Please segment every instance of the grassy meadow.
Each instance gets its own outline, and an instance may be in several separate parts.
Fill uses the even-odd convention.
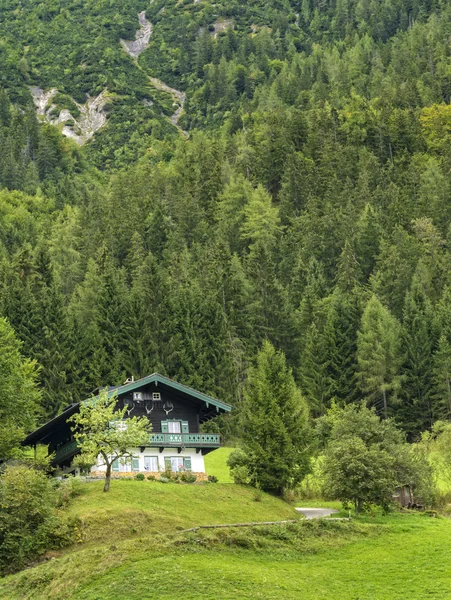
[[[179,596],[190,600],[215,599],[390,600],[451,600],[451,520],[426,513],[394,513],[384,516],[379,512],[349,521],[322,520],[306,521],[295,510],[295,505],[341,507],[339,503],[319,500],[299,500],[294,504],[232,483],[225,462],[231,450],[223,448],[207,456],[207,471],[219,478],[220,484],[195,485],[129,480],[113,480],[109,494],[102,493],[102,481],[82,483],[78,493],[67,509],[68,517],[77,523],[77,543],[65,550],[49,552],[40,563],[0,581],[0,600],[173,600]],[[297,519],[295,523],[286,525],[184,531],[197,525],[257,521],[271,521]],[[338,516],[347,516],[347,512],[341,511]]]

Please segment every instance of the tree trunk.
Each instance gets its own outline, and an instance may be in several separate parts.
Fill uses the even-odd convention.
[[[107,465],[105,481],[104,488],[103,492],[108,492],[110,487],[111,475],[111,465],[109,462]]]
[[[356,518],[358,518],[360,510],[361,510],[362,504],[362,500],[360,499],[354,501],[355,509],[355,514]]]

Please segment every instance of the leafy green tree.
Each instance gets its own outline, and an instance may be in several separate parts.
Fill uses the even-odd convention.
[[[119,460],[131,460],[133,448],[148,444],[151,425],[147,417],[134,417],[126,419],[124,427],[119,425],[123,423],[127,405],[121,409],[117,409],[118,397],[113,394],[110,398],[107,392],[103,391],[96,397],[81,403],[79,412],[71,417],[73,435],[80,450],[80,455],[76,458],[80,464],[106,466],[104,493],[110,490],[111,473],[113,462]]]
[[[388,418],[389,404],[395,403],[401,384],[402,378],[400,374],[400,368],[402,359],[401,348],[401,330],[398,322],[380,302],[374,294],[369,300],[363,313],[360,330],[358,332],[357,351],[358,373],[361,388],[369,402],[375,405],[378,409],[382,408],[384,416]]]
[[[0,479],[0,569],[4,574],[24,567],[27,562],[37,557],[52,548],[59,548],[72,542],[71,533],[67,523],[61,517],[56,510],[60,497],[59,491],[51,480],[41,471],[22,465],[7,465]]]
[[[308,411],[306,403],[296,385],[291,370],[287,367],[284,355],[273,347],[270,342],[265,341],[257,357],[257,365],[250,369],[242,406],[241,421],[243,430],[242,439],[243,449],[247,457],[251,483],[273,493],[280,494],[285,488],[292,489],[300,482],[308,471],[311,452],[311,437],[308,419]]]
[[[36,362],[22,357],[21,353],[22,345],[16,337],[12,328],[5,318],[0,318],[0,414],[1,418],[0,437],[0,455],[5,459],[13,456],[19,452],[21,442],[25,436],[34,426],[40,409],[41,394],[37,387],[38,369]]]
[[[317,430],[327,437],[323,462],[324,488],[328,496],[341,500],[344,504],[353,503],[357,517],[366,504],[375,504],[387,511],[392,501],[394,487],[408,485],[413,489],[425,489],[424,483],[431,485],[432,473],[426,457],[417,453],[415,457],[405,442],[402,434],[391,420],[381,420],[376,414],[374,408],[370,410],[363,404],[349,404],[342,409],[335,405],[319,421]]]

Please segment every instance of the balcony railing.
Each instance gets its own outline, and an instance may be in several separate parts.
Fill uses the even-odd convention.
[[[178,447],[182,446],[187,447],[206,447],[215,448],[220,446],[220,434],[186,433],[157,433],[150,435],[150,446],[173,447]]]
[[[220,447],[220,434],[188,433],[157,433],[150,435],[150,442],[149,446],[154,447],[175,447],[208,448],[216,448]],[[57,451],[53,462],[58,463],[76,454],[78,447],[76,441],[71,441],[59,448]]]
[[[72,441],[60,447],[57,451],[53,462],[57,463],[73,455],[77,452],[78,447],[76,441]]]

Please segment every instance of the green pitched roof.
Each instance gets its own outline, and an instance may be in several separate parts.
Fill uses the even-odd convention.
[[[115,392],[119,395],[132,391],[145,385],[153,383],[166,385],[176,390],[191,396],[206,403],[208,407],[210,405],[228,412],[232,411],[232,406],[226,403],[205,394],[187,386],[174,381],[157,373],[155,373],[141,379],[124,384],[108,391],[108,397],[111,397]]]

